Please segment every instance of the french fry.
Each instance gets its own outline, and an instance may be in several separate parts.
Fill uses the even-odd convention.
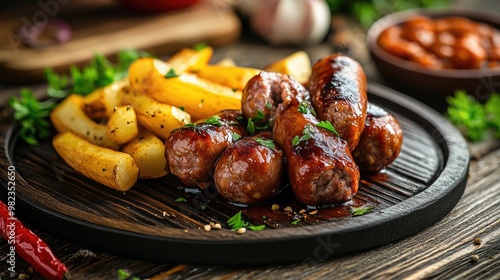
[[[172,130],[191,122],[191,118],[189,114],[174,106],[156,101],[155,99],[145,94],[133,92],[126,86],[121,93],[122,104],[127,105],[131,105],[135,110],[139,124],[162,139],[166,139]]]
[[[82,97],[76,94],[72,94],[63,100],[50,114],[50,119],[57,131],[61,133],[70,131],[89,142],[96,145],[116,150],[120,148],[120,144],[116,142],[108,136],[106,125],[96,123],[86,115],[82,109]]]
[[[261,70],[250,68],[234,66],[207,65],[206,65],[199,69],[196,73],[197,76],[220,84],[237,90],[243,90],[250,79],[259,74]]]
[[[206,47],[200,50],[185,48],[176,53],[172,56],[166,61],[175,71],[178,74],[188,71],[195,71],[208,63],[213,53],[213,48],[209,47]]]
[[[237,66],[237,63],[234,61],[235,60],[229,57],[228,57],[221,59],[221,60],[214,64],[214,65],[225,66]]]
[[[125,153],[109,149],[92,144],[85,140],[70,132],[65,132],[55,136],[53,140],[53,145],[58,154],[62,157],[67,164],[85,176],[116,190],[123,191],[127,191],[134,185],[138,178],[139,170],[132,157]]]
[[[120,144],[124,144],[130,141],[136,137],[139,132],[138,127],[138,123],[135,111],[133,107],[129,105],[125,106],[115,107],[114,111],[111,115],[108,121],[107,126],[107,130],[108,136],[116,142]]]
[[[180,108],[184,108],[186,112],[190,114],[193,121],[212,115],[224,109],[241,109],[241,91],[234,91],[230,88],[198,77],[192,74],[182,74],[177,77],[166,78],[165,75],[169,69],[169,65],[154,59],[143,58],[135,61],[129,69],[130,88],[135,92],[149,95],[159,102],[169,104]]]
[[[166,168],[165,147],[164,142],[152,133],[146,130],[143,130],[130,142],[125,145],[122,149],[122,151],[132,156],[139,169],[139,178],[158,178],[166,175],[167,173]]]
[[[307,84],[309,80],[312,70],[311,62],[309,57],[307,53],[303,51],[298,51],[284,58],[278,60],[263,68],[265,71],[282,73],[290,75],[302,84]]]
[[[128,85],[128,79],[122,79],[124,80],[117,81],[105,87],[96,89],[95,91],[83,97],[83,111],[91,118],[95,120],[101,120],[109,118],[113,112],[115,107],[120,105],[120,101],[118,96],[118,92],[125,86]]]

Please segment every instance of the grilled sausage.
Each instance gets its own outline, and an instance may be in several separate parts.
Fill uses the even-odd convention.
[[[285,102],[286,103],[293,99],[297,99],[301,101],[310,99],[309,93],[305,87],[289,75],[271,72],[263,72],[253,77],[247,84],[242,95],[242,109],[243,115],[247,118],[251,118],[255,119],[259,114],[260,111],[264,116],[260,121],[263,123],[269,120],[271,124],[277,109],[279,109],[281,103]]]
[[[378,172],[393,162],[397,157],[401,150],[403,136],[401,127],[397,120],[390,114],[381,108],[373,104],[368,104],[367,116],[364,129],[357,147],[352,153],[353,156],[360,169],[367,172]]]
[[[305,113],[299,111],[300,103],[295,99],[285,105],[288,105],[276,115],[273,131],[273,137],[278,146],[283,149],[287,162],[287,168],[290,184],[296,197],[300,202],[310,205],[328,204],[350,200],[357,191],[360,177],[359,171],[352,157],[346,141],[342,140],[326,129],[318,127],[318,119],[309,112]]]
[[[367,102],[366,87],[366,76],[361,66],[354,60],[346,56],[338,54],[332,54],[316,62],[313,66],[309,87],[312,103],[320,120],[329,120],[340,135],[342,139],[346,140],[351,151],[356,147],[362,132],[365,123]]]
[[[268,132],[245,138],[237,142],[224,151],[218,160],[215,167],[214,182],[219,194],[230,201],[235,203],[252,204],[264,201],[277,195],[284,184],[285,178],[285,163],[282,151],[276,146],[271,138],[272,134]]]
[[[240,111],[228,110],[220,113],[215,116],[198,121],[196,124],[188,125],[173,131],[166,140],[165,149],[165,153],[167,160],[167,166],[170,172],[176,176],[187,186],[196,186],[202,189],[206,188],[213,183],[214,165],[217,159],[227,147],[234,143],[235,134],[242,136],[246,133],[244,128],[241,124],[242,116]]]

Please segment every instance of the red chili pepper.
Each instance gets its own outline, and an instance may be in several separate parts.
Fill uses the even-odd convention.
[[[46,243],[31,231],[23,226],[21,222],[17,220],[17,218],[13,216],[13,212],[0,200],[0,233],[3,237],[10,245],[15,247],[15,251],[37,271],[46,278],[55,280],[70,279],[69,271],[63,263],[57,259]]]

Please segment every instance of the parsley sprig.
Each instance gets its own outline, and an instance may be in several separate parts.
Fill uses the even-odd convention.
[[[354,207],[350,209],[351,215],[354,216],[360,216],[370,212],[373,211],[373,207],[371,206],[364,206],[360,207]]]
[[[323,121],[319,122],[316,126],[320,127],[321,128],[327,129],[328,131],[332,132],[338,137],[340,137],[339,133],[337,132],[333,126],[330,121],[326,120],[328,121]]]
[[[482,140],[486,138],[488,131],[492,131],[495,138],[500,138],[500,93],[492,93],[484,105],[479,102],[472,96],[467,94],[467,92],[463,90],[457,90],[454,95],[446,99],[449,105],[447,112],[447,116],[450,121],[459,128],[466,137],[473,142]]]
[[[116,64],[111,63],[106,57],[101,54],[96,54],[87,66],[80,69],[75,66],[70,66],[70,75],[62,74],[58,74],[49,68],[45,69],[44,74],[48,84],[47,93],[52,99],[48,101],[38,101],[32,91],[25,88],[21,89],[20,97],[12,97],[9,101],[10,107],[14,109],[14,118],[21,126],[20,135],[25,142],[32,145],[38,144],[40,140],[47,138],[50,134],[50,124],[48,117],[51,111],[60,100],[73,93],[84,95],[91,93],[97,88],[106,86],[115,81],[123,79],[127,74],[129,65],[139,57],[152,56],[144,52],[133,50],[124,50],[119,52],[117,56],[118,60]]]
[[[254,134],[256,131],[257,130],[267,129],[269,126],[269,121],[267,121],[262,124],[261,124],[265,117],[264,113],[258,109],[257,114],[254,118],[248,118],[247,123],[247,125],[246,129],[250,134]]]
[[[250,225],[249,222],[245,222],[242,218],[242,212],[240,211],[232,217],[227,221],[229,227],[230,226],[233,230],[237,230],[240,228],[247,228],[254,231],[259,231],[265,229],[265,225],[257,225],[259,226]]]
[[[316,113],[314,109],[310,103],[306,101],[303,101],[299,104],[298,111],[304,114],[311,114],[315,116],[316,116]]]
[[[303,129],[302,134],[303,135],[298,136],[297,134],[292,140],[292,146],[296,146],[297,145],[301,142],[306,141],[312,138],[312,134],[314,133],[314,130],[311,124],[306,124]]]
[[[259,143],[259,144],[268,148],[272,150],[275,150],[276,147],[273,140],[272,139],[256,138],[255,137],[255,141]]]

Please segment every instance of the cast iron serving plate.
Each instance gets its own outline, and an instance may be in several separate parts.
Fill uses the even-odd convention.
[[[213,264],[252,264],[319,261],[326,258],[368,249],[390,243],[421,231],[443,218],[455,205],[464,191],[469,165],[469,156],[466,143],[458,131],[438,113],[410,98],[382,86],[374,84],[369,86],[369,100],[394,114],[403,127],[404,141],[401,154],[393,164],[380,174],[362,177],[359,193],[352,202],[319,209],[308,208],[294,200],[290,188],[286,189],[274,200],[262,205],[247,207],[229,204],[212,189],[201,191],[183,188],[180,182],[171,176],[153,180],[141,180],[127,193],[118,192],[86,178],[67,166],[55,152],[49,140],[38,146],[28,146],[18,139],[18,127],[7,117],[1,121],[2,138],[1,169],[5,178],[8,166],[13,165],[16,169],[16,205],[18,217],[28,220],[46,230],[86,247],[119,255],[148,260]],[[266,230],[237,234],[227,226],[227,220],[241,210],[243,219],[255,225],[266,224]],[[349,211],[358,206],[371,206],[373,211],[361,216],[352,216]],[[296,215],[288,216],[283,209],[289,205],[297,214],[304,209],[309,215],[305,218]],[[224,228],[207,232],[202,227],[211,222],[219,222]],[[280,210],[273,212],[270,206],[275,203],[280,205]],[[2,193],[6,193],[6,183],[3,179]],[[175,201],[182,197],[186,201]],[[300,219],[297,224],[291,222]]]

